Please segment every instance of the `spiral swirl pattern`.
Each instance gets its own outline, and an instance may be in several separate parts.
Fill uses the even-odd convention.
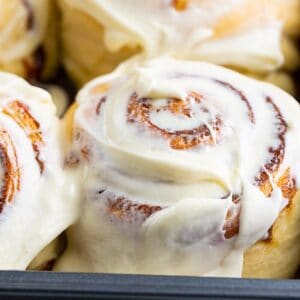
[[[89,270],[116,272],[128,271],[152,273],[207,274],[240,275],[243,251],[259,240],[271,235],[272,225],[282,210],[293,198],[297,189],[297,172],[293,167],[298,151],[292,142],[300,133],[296,116],[300,111],[295,101],[283,92],[269,85],[252,80],[220,67],[202,63],[186,62],[162,58],[150,62],[139,67],[123,66],[113,74],[92,81],[79,93],[77,110],[74,116],[74,128],[71,154],[77,153],[77,163],[85,169],[84,188],[87,194],[82,215],[75,228],[84,234],[85,238],[92,236],[102,241],[113,235],[113,240],[92,249],[94,266],[89,265],[90,257],[81,258]],[[117,262],[103,263],[108,252],[118,257]],[[225,267],[233,259],[238,267]],[[179,258],[183,261],[176,266],[170,263]],[[72,243],[76,244],[81,238],[74,235]],[[137,255],[128,259],[129,253]],[[117,239],[123,247],[118,247]]]

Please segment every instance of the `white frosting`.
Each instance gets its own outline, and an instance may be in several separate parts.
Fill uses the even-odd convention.
[[[55,108],[48,93],[38,88],[31,86],[23,80],[14,75],[6,73],[0,73],[0,130],[6,131],[10,137],[16,153],[16,158],[20,174],[20,186],[13,195],[11,202],[4,204],[0,216],[0,269],[25,269],[36,254],[55,238],[73,222],[76,215],[75,202],[77,192],[75,183],[70,176],[62,171],[63,157],[61,134],[59,128],[59,121],[55,115]],[[28,107],[29,113],[40,126],[37,132],[41,134],[43,142],[37,145],[39,150],[39,159],[43,164],[42,171],[37,159],[37,154],[28,135],[36,133],[28,128],[24,129],[14,118],[5,113],[6,108],[15,101],[17,101]],[[1,159],[1,194],[5,183],[3,176],[5,172],[3,161]],[[3,139],[0,132],[1,146]],[[20,121],[25,122],[26,117]],[[11,177],[17,174],[10,174]]]
[[[161,58],[136,66],[136,61],[123,65],[112,74],[93,80],[80,91],[77,97],[78,106],[74,118],[74,138],[71,153],[81,153],[81,162],[78,167],[85,196],[81,202],[79,219],[68,232],[69,242],[68,249],[56,266],[56,270],[160,274],[241,276],[243,256],[245,250],[264,237],[282,209],[287,203],[275,181],[289,168],[291,174],[299,184],[299,173],[292,167],[300,154],[300,107],[294,99],[274,86],[250,79],[235,72],[210,64]],[[211,143],[180,150],[172,146],[170,136],[165,136],[159,130],[151,128],[128,109],[134,96],[139,103],[152,106],[148,121],[169,132],[206,126],[211,137]],[[286,122],[284,156],[277,173],[271,174],[270,182],[274,190],[268,197],[263,193],[255,179],[271,158],[270,147],[274,149],[280,145],[279,132],[281,122]],[[189,116],[161,109],[170,98],[182,99],[187,105],[187,96],[193,91],[202,97],[199,103],[191,96]],[[230,238],[224,238],[224,225],[228,208],[235,212],[240,209],[239,232]],[[139,205],[157,206],[161,208],[147,216],[135,208]],[[109,201],[116,202],[116,196],[126,203],[120,208],[117,204],[110,210]],[[213,122],[217,117],[223,121],[220,130],[216,131]],[[240,197],[239,205],[232,202],[236,194]],[[282,121],[277,117],[282,114]]]
[[[132,47],[139,46],[144,54],[148,57],[156,57],[162,54],[172,55],[178,58],[202,60],[214,63],[240,67],[254,71],[266,71],[277,68],[282,62],[282,56],[280,47],[281,23],[274,12],[276,4],[270,1],[242,0],[227,0],[222,2],[207,0],[197,0],[177,1],[187,3],[183,10],[176,10],[172,0],[154,0],[150,1],[130,0],[116,0],[112,1],[100,0],[64,0],[71,6],[80,10],[92,17],[104,27],[104,41],[107,48],[113,52],[119,50],[125,46]]]

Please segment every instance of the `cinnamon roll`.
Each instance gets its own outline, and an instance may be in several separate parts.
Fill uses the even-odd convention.
[[[283,7],[285,1],[269,0],[243,0],[235,1],[227,0],[223,2],[207,0],[201,1],[191,0],[169,1],[157,0],[152,1],[124,0],[105,1],[101,0],[59,0],[62,16],[61,32],[62,36],[63,62],[70,75],[80,85],[100,74],[111,72],[121,62],[137,53],[142,53],[148,58],[166,54],[182,59],[188,59],[205,61],[249,71],[253,73],[264,73],[278,69],[284,62],[283,50],[281,46],[282,31],[283,27],[285,32],[296,31],[294,21],[286,29],[285,25],[292,16],[297,15],[293,20],[298,18],[296,1],[286,1],[290,4]]]
[[[50,0],[0,0],[0,70],[11,72],[31,80],[38,80],[50,77],[54,72],[58,62],[56,36],[56,26],[54,1]]]
[[[69,144],[66,167],[81,174],[82,196],[78,219],[67,232],[68,247],[54,269],[61,271],[113,272],[120,273],[263,277],[288,277],[293,275],[299,263],[300,237],[299,183],[300,127],[300,106],[293,98],[275,86],[248,78],[238,73],[212,64],[163,58],[159,58],[137,66],[130,64],[123,65],[112,74],[93,80],[79,92],[76,103],[68,113],[65,120],[66,133]]]
[[[55,108],[48,93],[27,83],[23,80],[14,75],[0,72],[0,181],[1,185],[0,194],[0,269],[25,269],[35,256],[48,244],[53,240],[74,221],[76,208],[71,205],[75,202],[74,191],[74,184],[70,177],[63,170],[63,157],[62,153],[63,147],[60,129],[59,121],[55,115]]]

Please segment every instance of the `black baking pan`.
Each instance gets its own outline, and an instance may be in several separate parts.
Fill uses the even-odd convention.
[[[217,278],[170,276],[123,275],[113,274],[67,273],[45,272],[0,271],[0,299],[129,299],[198,299],[295,299],[300,298],[300,281],[296,279],[292,280],[270,280],[223,278]]]

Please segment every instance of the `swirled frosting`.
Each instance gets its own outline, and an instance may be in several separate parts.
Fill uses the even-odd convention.
[[[260,240],[268,237],[268,231],[282,210],[295,195],[299,178],[298,167],[294,162],[299,161],[300,139],[299,106],[293,98],[274,86],[254,80],[224,68],[204,63],[161,58],[137,66],[123,65],[113,74],[95,79],[85,86],[79,93],[73,123],[73,140],[68,160],[71,167],[77,165],[81,170],[84,195],[78,221],[69,231],[69,246],[56,268],[60,270],[134,273],[241,276],[244,251]]]
[[[23,80],[14,75],[0,72],[0,244],[0,269],[25,269],[36,254],[74,221],[76,208],[71,205],[75,201],[73,184],[68,175],[62,171],[63,158],[62,151],[62,142],[59,127],[59,121],[55,115],[55,108],[48,93],[38,88],[31,86]]]
[[[225,0],[221,5],[218,1],[202,0],[160,0],[148,1],[130,0],[114,1],[92,0],[83,1],[79,0],[64,0],[70,6],[82,11],[104,26],[104,38],[107,49],[114,52],[126,47],[140,47],[142,52],[148,57],[156,57],[162,54],[172,55],[177,58],[202,60],[219,64],[233,66],[254,71],[267,71],[277,68],[282,62],[282,58],[280,46],[281,24],[277,4],[271,1]]]

